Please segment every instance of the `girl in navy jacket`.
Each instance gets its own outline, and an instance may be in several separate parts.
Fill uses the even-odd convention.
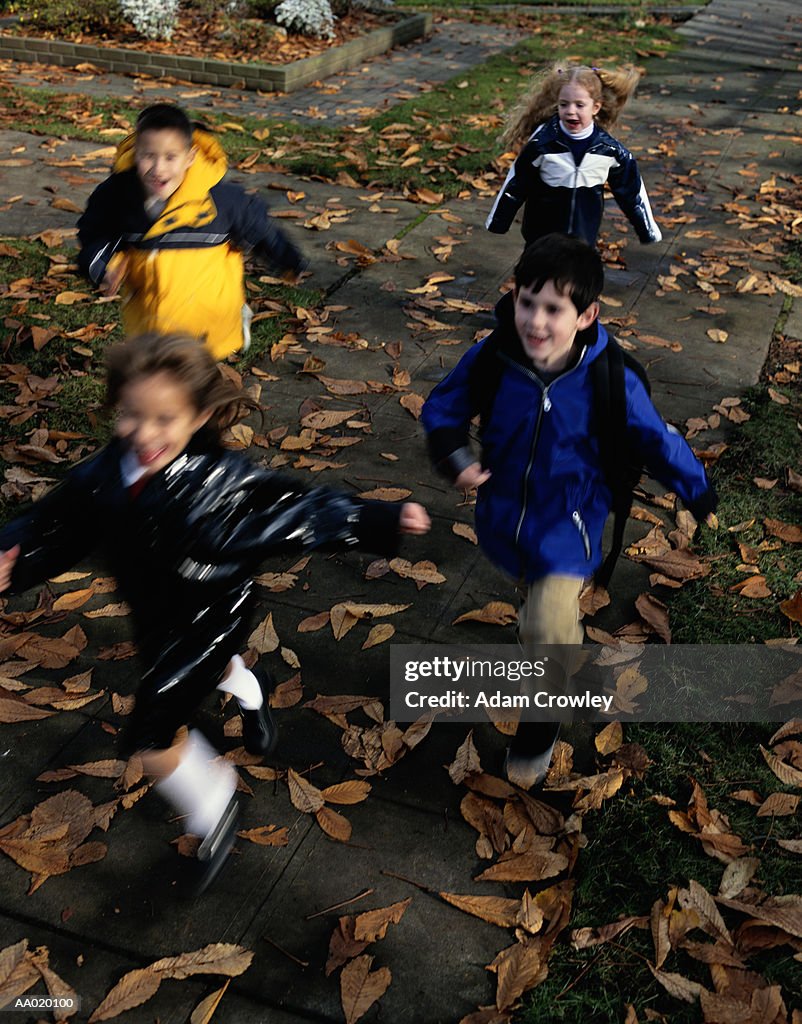
[[[522,232],[526,244],[554,231],[574,235],[595,246],[603,212],[605,182],[643,243],[660,242],[662,235],[653,214],[634,156],[606,130],[614,124],[620,111],[634,91],[640,73],[631,65],[608,71],[582,66],[557,66],[545,75],[514,111],[502,140],[509,148],[523,146],[493,204],[485,225],[492,233],[506,233],[520,207],[524,205]]]
[[[63,482],[0,532],[0,590],[23,591],[66,570],[98,548],[105,557],[130,608],[144,671],[123,752],[138,752],[159,790],[184,820],[186,830],[201,837],[199,888],[204,889],[221,867],[232,844],[236,827],[236,773],[228,762],[220,762],[204,735],[195,729],[176,743],[173,739],[207,695],[218,689],[235,695],[242,711],[245,748],[256,754],[267,754],[275,739],[266,682],[246,668],[238,652],[244,648],[255,599],[253,575],[258,564],[271,553],[360,545],[387,555],[395,551],[398,533],[425,533],[430,523],[423,507],[410,502],[398,508],[321,488],[305,490],[293,479],[259,467],[243,452],[224,449],[220,433],[253,404],[222,375],[207,350],[193,336],[145,335],[112,346],[107,356],[107,398],[117,412],[115,439],[71,471]]]

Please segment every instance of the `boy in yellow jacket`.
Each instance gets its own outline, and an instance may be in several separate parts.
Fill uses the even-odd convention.
[[[185,332],[203,338],[217,361],[249,345],[250,312],[245,299],[243,254],[250,251],[286,272],[297,273],[304,267],[300,253],[270,219],[265,202],[224,179],[228,164],[222,148],[210,133],[191,123],[183,110],[170,104],[156,104],[141,111],[133,134],[120,143],[112,175],[95,189],[79,222],[79,267],[106,295],[114,295],[122,287],[125,334]]]

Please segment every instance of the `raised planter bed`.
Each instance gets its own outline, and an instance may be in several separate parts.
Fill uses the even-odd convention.
[[[168,76],[192,82],[237,87],[254,90],[291,92],[320,79],[357,66],[369,58],[425,35],[432,29],[432,14],[417,13],[338,46],[334,46],[317,55],[282,65],[238,62],[182,56],[136,50],[11,35],[0,35],[0,58],[70,67],[88,63],[104,71],[126,74],[146,74],[156,77]]]

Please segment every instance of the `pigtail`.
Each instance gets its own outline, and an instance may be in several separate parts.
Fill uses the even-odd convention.
[[[595,119],[599,126],[607,130],[616,123],[622,109],[634,93],[642,74],[632,63],[613,69],[593,69],[601,82],[601,101],[602,105]]]
[[[538,75],[532,85],[511,111],[507,119],[504,131],[499,138],[500,143],[507,149],[519,149],[529,138],[537,126],[545,122],[556,112],[557,102],[560,90],[565,82],[560,64],[555,66]]]

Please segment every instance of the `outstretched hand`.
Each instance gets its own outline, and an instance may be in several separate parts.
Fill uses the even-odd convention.
[[[16,545],[5,552],[0,552],[0,592],[5,591],[10,585],[13,569],[20,553],[20,546]]]
[[[454,486],[459,489],[466,490],[477,488],[483,484],[490,478],[491,474],[489,470],[483,470],[479,462],[474,462],[465,468],[459,475],[454,482]]]
[[[128,257],[122,253],[116,253],[110,260],[103,278],[99,286],[100,293],[108,297],[115,296],[118,292],[125,277],[128,267]]]
[[[422,535],[429,531],[431,524],[430,518],[424,507],[417,503],[406,502],[402,507],[399,522],[399,532],[403,534]]]

